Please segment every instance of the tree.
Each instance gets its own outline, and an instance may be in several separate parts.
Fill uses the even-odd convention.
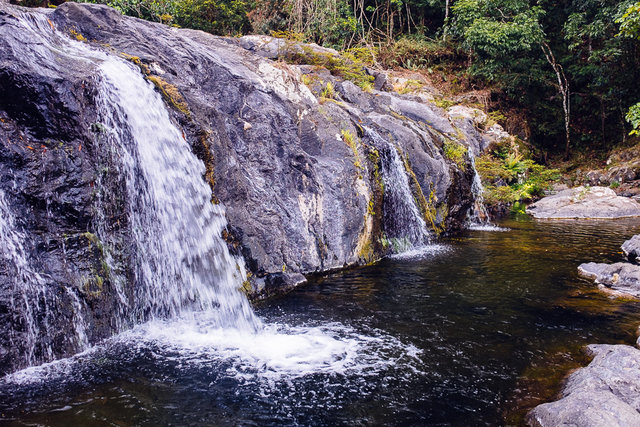
[[[620,24],[620,35],[626,37],[636,39],[640,39],[640,1],[627,8],[625,12],[616,22]],[[628,112],[625,117],[627,121],[631,123],[633,129],[630,134],[633,135],[640,135],[640,103],[636,103],[630,107]]]
[[[535,63],[535,48],[540,47],[546,61],[553,71],[557,82],[556,90],[562,101],[562,108],[564,119],[565,141],[565,156],[568,156],[571,138],[571,128],[570,87],[564,69],[555,56],[540,22],[545,13],[542,8],[523,0],[460,0],[453,7],[455,32],[462,38],[463,43],[474,57],[476,63],[472,70],[476,74],[507,87],[523,77],[514,78],[513,73],[521,73],[529,76]]]

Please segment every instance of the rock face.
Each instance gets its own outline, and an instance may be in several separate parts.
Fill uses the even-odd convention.
[[[471,189],[474,173],[468,151],[486,146],[491,137],[477,128],[471,116],[451,119],[444,111],[418,97],[374,90],[369,93],[316,67],[290,65],[269,59],[282,45],[268,38],[228,39],[125,17],[106,6],[66,3],[55,9],[28,10],[0,3],[0,199],[2,214],[11,220],[0,221],[1,244],[21,241],[20,246],[0,253],[0,374],[71,353],[83,347],[80,341],[92,343],[145,318],[132,318],[118,301],[116,281],[126,283],[124,297],[133,302],[136,273],[128,237],[132,232],[126,209],[133,202],[128,199],[118,161],[100,148],[101,134],[108,131],[101,122],[96,96],[101,79],[99,67],[105,57],[127,61],[161,92],[174,121],[195,154],[206,164],[205,180],[211,185],[214,201],[224,205],[229,226],[223,236],[236,255],[244,258],[250,278],[244,289],[258,297],[293,287],[304,279],[303,274],[372,261],[388,251],[386,223],[395,216],[389,209],[393,187],[385,184],[382,150],[395,150],[411,193],[404,200],[414,204],[432,234],[463,228],[474,201]],[[40,276],[37,297],[18,306],[16,276]],[[467,153],[455,159],[445,157],[444,144],[460,144]],[[311,91],[319,83],[325,88],[330,81],[336,90],[326,99]],[[40,339],[27,350],[25,336],[33,336],[34,330],[41,330]],[[80,317],[87,328],[69,333]],[[376,87],[384,87],[384,78],[376,76]],[[25,311],[36,321],[26,323]],[[302,84],[304,74],[312,84]]]
[[[619,218],[640,216],[640,203],[628,198],[617,196],[615,192],[609,188],[603,187],[578,187],[562,191],[555,195],[543,198],[527,208],[527,212],[537,218],[546,219],[595,218]]]
[[[640,350],[627,345],[588,345],[587,352],[595,358],[587,367],[578,370],[569,376],[563,389],[561,399],[555,402],[542,404],[533,409],[527,416],[527,422],[534,427],[560,426],[595,427],[632,426],[640,425]]]
[[[615,291],[631,295],[636,297],[640,297],[640,266],[628,263],[619,263],[609,264],[593,262],[582,264],[578,267],[579,274],[585,277],[592,279],[597,283],[602,285]]]
[[[622,246],[622,250],[631,262],[637,261],[640,256],[640,235],[635,235],[630,239],[624,242]]]

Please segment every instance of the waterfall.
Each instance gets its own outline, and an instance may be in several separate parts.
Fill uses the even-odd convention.
[[[125,177],[128,205],[128,215],[135,275],[134,319],[138,321],[154,318],[170,318],[191,312],[206,311],[216,312],[216,326],[255,329],[259,325],[246,298],[239,290],[243,268],[242,260],[236,260],[231,256],[221,235],[226,223],[223,206],[211,203],[211,189],[204,180],[205,166],[192,152],[182,133],[172,123],[164,103],[153,87],[132,65],[116,59],[108,59],[100,65],[100,80],[97,104],[104,135],[99,140],[100,149],[119,159],[119,173]]]
[[[409,179],[405,166],[395,146],[383,138],[374,130],[367,127],[363,127],[367,136],[373,143],[380,154],[382,179],[384,184],[383,209],[384,215],[383,223],[385,233],[388,239],[393,239],[400,244],[394,249],[398,252],[427,244],[430,239],[430,234],[427,228],[426,223],[418,207],[410,186]]]
[[[489,215],[484,204],[483,194],[484,190],[480,177],[475,166],[475,156],[472,149],[468,150],[471,165],[474,175],[471,188],[474,198],[474,203],[470,212],[469,215],[471,226],[476,226],[491,225],[489,219]]]
[[[111,272],[111,284],[119,301],[110,321],[118,332],[145,320],[195,316],[206,311],[207,327],[230,328],[253,332],[261,326],[245,296],[239,291],[244,277],[244,261],[231,256],[220,234],[226,226],[224,207],[211,204],[211,189],[204,179],[205,166],[192,152],[181,131],[172,123],[165,105],[151,83],[145,80],[137,68],[124,60],[112,57],[58,31],[43,12],[23,10],[16,13],[17,23],[37,42],[24,51],[25,61],[45,61],[92,73],[97,85],[96,105],[98,114],[96,149],[99,157],[115,167],[106,173],[115,173],[125,184],[126,194],[107,194],[109,186],[101,187],[101,178],[97,179],[94,233],[88,233],[102,251],[102,262]],[[64,351],[80,351],[88,348],[92,319],[85,315],[90,312],[82,290],[67,283],[53,283],[47,276],[32,266],[29,249],[30,237],[20,226],[4,193],[0,188],[0,273],[9,278],[10,293],[6,321],[12,323],[11,334],[5,340],[22,359],[15,366],[34,365],[54,359],[61,350],[60,339],[65,341]],[[101,204],[108,199],[123,200],[127,210],[125,247],[110,234]],[[133,281],[114,265],[115,250],[124,251],[132,263]]]
[[[9,343],[20,350],[28,364],[35,364],[52,358],[53,354],[49,340],[46,339],[49,333],[49,325],[51,296],[47,289],[45,279],[32,266],[27,253],[23,245],[27,240],[23,232],[18,228],[15,217],[10,209],[4,192],[0,188],[0,260],[7,270],[0,269],[0,273],[4,273],[12,287],[10,303],[12,322],[15,326],[10,330]]]

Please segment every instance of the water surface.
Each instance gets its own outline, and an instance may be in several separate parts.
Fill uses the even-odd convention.
[[[256,335],[208,324],[206,313],[176,321],[148,323],[71,359],[20,372],[0,381],[0,413],[7,424],[90,425],[333,425],[410,424],[447,425],[492,425],[521,424],[526,411],[538,403],[554,398],[567,371],[587,362],[580,349],[588,343],[633,343],[640,320],[639,302],[613,299],[596,291],[591,283],[578,277],[575,269],[580,262],[621,260],[620,243],[640,230],[640,220],[602,221],[535,221],[519,218],[502,222],[503,231],[473,230],[462,236],[441,241],[437,247],[328,276],[311,278],[308,284],[287,295],[262,304],[257,310],[267,329]]]

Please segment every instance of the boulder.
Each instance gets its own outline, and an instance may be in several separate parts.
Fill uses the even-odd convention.
[[[612,264],[598,263],[591,263],[581,264],[578,268],[579,274],[587,278],[591,279],[609,289],[635,297],[640,297],[640,266],[628,263],[616,263]]]
[[[640,203],[632,199],[619,196],[611,189],[606,187],[586,187],[582,186],[559,192],[555,195],[546,197],[529,206],[527,212],[536,218],[545,219],[560,219],[581,218],[602,219],[632,217],[640,216]]]
[[[640,235],[635,235],[630,239],[624,242],[621,248],[630,261],[637,261],[640,256]]]
[[[595,427],[636,426],[640,424],[640,350],[626,345],[589,345],[586,352],[594,358],[589,365],[574,372],[568,377],[561,393],[561,399],[554,402],[542,404],[530,411],[526,419],[531,427],[555,427],[559,426],[586,427]]]

